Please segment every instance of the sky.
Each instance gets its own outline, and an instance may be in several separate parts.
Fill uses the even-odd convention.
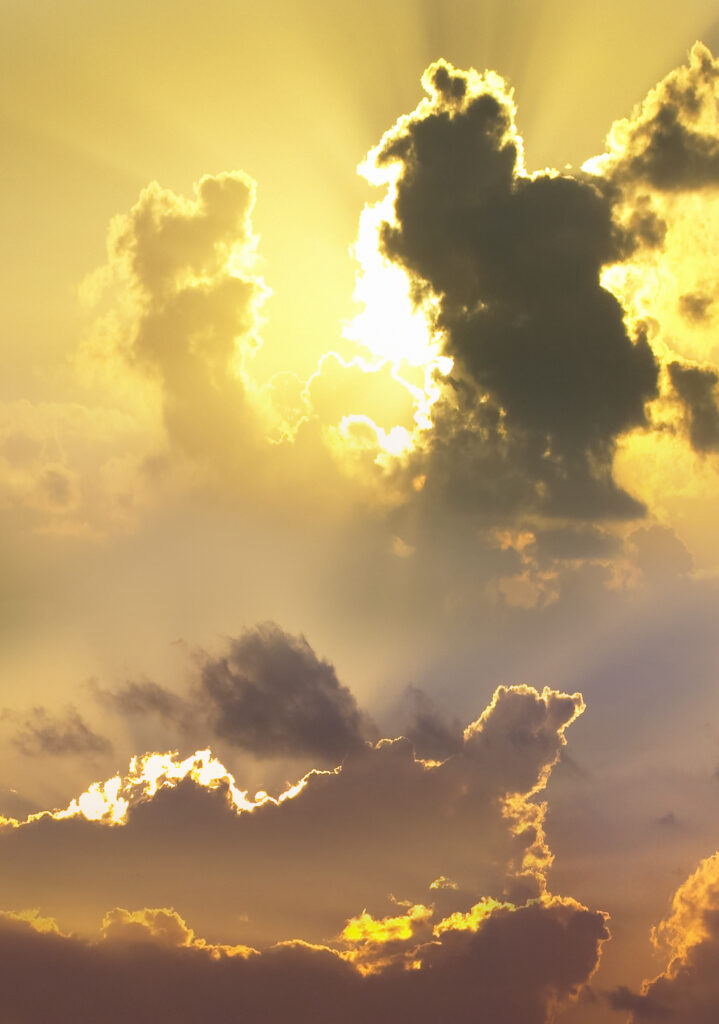
[[[625,2],[406,0],[350,6],[321,0],[89,3],[2,3],[2,95],[0,476],[0,1016],[12,1023],[214,1022],[585,1024],[708,1024],[719,1017],[719,728],[717,720],[719,427],[719,20],[709,0]]]

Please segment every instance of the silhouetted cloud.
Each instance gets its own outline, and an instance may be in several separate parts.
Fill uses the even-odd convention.
[[[317,942],[341,929],[343,920],[363,907],[381,917],[392,906],[389,895],[418,904],[431,897],[429,883],[443,875],[457,884],[456,899],[467,903],[485,896],[520,904],[545,892],[545,872],[551,860],[543,834],[544,805],[536,799],[565,744],[564,731],[583,709],[581,698],[546,690],[541,694],[527,687],[501,687],[484,713],[465,730],[460,751],[441,763],[417,760],[408,739],[388,740],[355,748],[338,770],[311,773],[277,800],[243,793],[225,768],[203,751],[182,762],[169,756],[149,755],[133,762],[128,774],[91,787],[66,810],[0,829],[0,906],[40,906],[74,929],[87,929],[109,906],[172,905],[205,933],[263,945],[291,936]],[[186,882],[205,863],[212,865],[192,887]]]
[[[63,714],[53,715],[44,708],[37,705],[27,712],[4,710],[2,717],[15,724],[17,728],[10,741],[23,755],[34,757],[40,755],[65,756],[100,754],[106,754],[112,752],[112,744],[107,738],[93,731],[74,706],[68,706]]]
[[[307,756],[335,767],[347,753],[363,745],[368,734],[376,732],[368,717],[360,710],[351,691],[340,683],[332,665],[317,655],[304,636],[292,636],[270,621],[229,639],[225,652],[216,655],[198,651],[199,675],[184,696],[150,680],[127,683],[111,691],[94,682],[89,686],[96,700],[112,713],[129,718],[155,716],[184,734],[190,733],[203,744],[219,738],[260,758]]]
[[[402,696],[400,709],[402,734],[410,740],[419,758],[442,759],[458,752],[463,746],[462,729],[458,719],[448,719],[440,710],[430,696],[417,686],[409,685]]]
[[[655,524],[651,526],[639,528],[630,534],[628,540],[634,551],[634,560],[647,582],[656,582],[684,576],[690,572],[693,566],[693,559],[684,545],[671,528]]]
[[[708,318],[709,311],[714,301],[713,296],[696,293],[688,293],[681,296],[679,300],[679,307],[682,314],[692,323],[700,323],[704,321]]]
[[[668,368],[671,382],[684,407],[687,422],[690,441],[694,449],[700,453],[719,449],[719,410],[715,393],[719,374],[713,370],[698,367],[684,366],[677,362],[672,362]]]
[[[702,43],[696,43],[690,53],[689,64],[676,69],[664,78],[635,110],[630,118],[615,123],[608,140],[611,159],[608,174],[613,181],[632,186],[643,184],[661,192],[702,189],[719,185],[719,140],[716,134],[716,99],[719,65]]]
[[[485,1020],[501,1024],[545,1024],[549,1011],[573,998],[595,970],[607,932],[604,917],[568,900],[551,899],[518,909],[498,908],[476,921],[452,923],[436,937],[414,943],[412,970],[403,965],[381,967],[384,944],[376,944],[377,969],[363,974],[335,949],[290,941],[260,952],[245,948],[211,945],[199,940],[172,909],[129,911],[117,908],[105,917],[102,939],[93,943],[61,934],[55,923],[34,915],[0,915],[0,980],[5,1015],[24,1024],[100,1020],[108,1024],[126,1024],[127,1020],[195,1024],[199,1020],[262,1022],[292,1020],[302,1024],[364,1024],[368,1021],[398,1020],[429,1024],[442,1020],[462,1022]]]
[[[156,715],[165,721],[183,728],[188,727],[195,719],[197,712],[193,702],[150,680],[143,680],[139,682],[129,682],[114,690],[103,689],[94,681],[90,686],[93,695],[100,704],[116,714],[127,717]]]
[[[206,658],[202,668],[200,687],[212,729],[220,737],[259,756],[311,754],[334,765],[364,742],[364,720],[351,691],[340,683],[332,665],[318,657],[304,637],[290,636],[274,623],[266,623],[230,641],[228,652],[219,658]]]
[[[667,967],[656,977],[644,982],[640,994],[623,987],[611,993],[610,1002],[615,1009],[632,1011],[628,1024],[639,1024],[644,1021],[661,1021],[667,1024],[713,1024],[719,1014],[719,852],[701,862],[698,868],[677,890],[673,898],[671,915],[656,928],[656,942],[666,947],[668,955]]]
[[[483,492],[472,496],[479,508],[491,504],[492,488],[507,506],[532,507],[582,518],[637,516],[642,508],[615,485],[610,472],[615,441],[624,432],[645,424],[644,403],[656,395],[658,369],[644,333],[629,338],[619,302],[598,283],[602,266],[620,258],[625,244],[612,220],[612,205],[602,180],[561,174],[526,175],[511,97],[499,76],[460,71],[439,60],[422,77],[428,96],[413,113],[400,119],[370,156],[375,175],[386,180],[393,191],[395,221],[384,221],[379,235],[385,255],[405,268],[454,361],[443,404],[434,409],[433,433],[428,439],[427,487],[438,474],[444,491],[481,477]]]

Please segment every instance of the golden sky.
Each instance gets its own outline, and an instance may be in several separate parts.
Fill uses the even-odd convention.
[[[0,1020],[11,1022],[274,1022],[479,1021],[495,1024],[702,1024],[719,1018],[719,731],[716,702],[719,461],[719,18],[707,0],[583,4],[575,0],[330,2],[40,3],[2,2],[2,373],[0,377]]]

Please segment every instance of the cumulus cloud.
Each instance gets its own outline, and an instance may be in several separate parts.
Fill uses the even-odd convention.
[[[428,1024],[444,1019],[460,1021],[485,1020],[503,1024],[544,1024],[550,1011],[574,997],[596,967],[606,932],[604,917],[568,900],[552,899],[515,910],[500,908],[470,924],[448,925],[436,938],[416,946],[411,970],[393,966],[364,974],[335,948],[288,941],[261,952],[245,948],[210,945],[199,940],[172,909],[129,911],[118,908],[105,917],[103,939],[92,942],[63,935],[52,921],[15,915],[0,915],[0,973],[4,1012],[24,1024],[53,1020],[154,1021],[195,1022],[210,1016],[219,1022],[241,1018],[249,1022],[292,1020],[308,1024],[333,1024],[338,1019],[354,1024],[397,1018]]]
[[[631,1011],[629,1024],[638,1024],[645,1021],[662,1021],[668,1024],[712,1024],[719,1013],[719,852],[701,862],[698,868],[677,890],[673,897],[671,913],[653,932],[654,944],[668,952],[667,966],[657,977],[644,982],[640,994],[623,987],[610,994],[611,1005],[616,1009]]]
[[[405,689],[400,704],[401,733],[411,741],[418,757],[425,758],[443,759],[461,750],[463,743],[462,729],[458,719],[449,719],[441,710],[427,693],[417,686],[411,685]]]
[[[716,187],[719,183],[719,139],[717,135],[717,100],[719,77],[719,66],[703,43],[696,43],[691,51],[688,65],[678,68],[664,78],[635,110],[631,117],[614,123],[608,139],[608,157],[605,163],[609,179],[624,185],[644,185],[661,192],[672,192]]]
[[[260,756],[312,754],[335,765],[363,743],[364,719],[350,690],[340,683],[331,664],[317,656],[305,638],[290,636],[274,623],[266,623],[231,640],[228,652],[219,658],[206,658],[202,667],[200,689],[211,725],[217,736]]]
[[[256,238],[250,225],[256,190],[255,182],[241,171],[204,176],[195,186],[193,199],[185,199],[155,182],[146,187],[129,213],[115,218],[110,228],[109,249],[111,263],[125,291],[125,307],[132,302],[132,312],[115,336],[115,347],[125,362],[159,387],[165,425],[171,440],[189,454],[224,456],[235,446],[248,443],[251,425],[242,373],[243,363],[256,349],[259,309],[267,291],[258,272]]]
[[[191,701],[150,680],[143,680],[136,682],[129,682],[113,690],[105,689],[93,681],[90,685],[90,690],[99,704],[116,714],[127,717],[156,715],[166,722],[177,726],[183,729],[189,727],[195,717],[196,709]]]
[[[75,707],[69,705],[62,714],[53,715],[44,708],[37,705],[27,712],[18,712],[6,709],[1,717],[13,723],[17,727],[10,741],[23,755],[34,757],[41,755],[66,756],[107,754],[112,751],[112,744],[107,738],[93,731]]]
[[[685,366],[677,362],[672,362],[668,368],[671,383],[684,408],[691,445],[698,452],[712,451],[719,449],[719,410],[716,397],[716,386],[719,379],[719,374],[713,370],[699,367]]]
[[[655,583],[679,578],[690,572],[693,566],[693,560],[683,543],[670,528],[655,524],[645,528],[640,528],[632,532],[628,538],[629,544],[634,554],[634,562],[641,571],[645,581]]]
[[[460,71],[439,60],[422,77],[429,97],[388,132],[369,158],[372,179],[387,183],[395,214],[380,225],[379,237],[385,255],[406,269],[454,364],[434,416],[427,476],[446,475],[443,487],[462,487],[461,478],[490,477],[477,504],[491,507],[491,487],[497,489],[506,504],[586,518],[637,515],[641,507],[614,484],[610,467],[617,437],[646,423],[644,404],[656,395],[658,369],[644,333],[629,337],[619,301],[599,284],[602,267],[620,258],[625,244],[612,220],[612,205],[601,179],[550,173],[527,175],[511,95],[498,75]]]
[[[291,936],[315,942],[337,932],[345,919],[363,907],[379,918],[391,907],[390,895],[418,904],[430,896],[429,883],[443,876],[457,884],[457,905],[443,909],[466,909],[467,901],[484,897],[521,904],[546,892],[545,871],[551,859],[543,832],[544,805],[536,799],[564,745],[564,731],[584,707],[580,697],[523,687],[500,688],[482,716],[465,730],[461,750],[443,762],[418,761],[408,740],[386,740],[356,749],[337,770],[311,773],[279,799],[243,794],[230,774],[205,751],[183,762],[156,754],[134,762],[128,775],[92,787],[64,810],[0,828],[0,905],[38,905],[75,929],[88,930],[108,906],[169,905],[194,921],[202,934],[263,945]],[[200,863],[213,864],[196,887],[186,885]]]

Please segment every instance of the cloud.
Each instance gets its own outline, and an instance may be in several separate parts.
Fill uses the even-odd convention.
[[[92,786],[66,809],[0,828],[0,905],[35,905],[85,934],[108,906],[172,905],[208,937],[264,945],[292,936],[316,943],[341,929],[343,921],[363,907],[380,918],[391,908],[390,894],[416,904],[430,898],[429,883],[443,875],[456,883],[455,905],[441,904],[449,912],[482,897],[521,904],[546,892],[545,873],[551,858],[543,833],[544,805],[537,799],[565,743],[564,731],[584,708],[580,696],[501,686],[483,715],[465,730],[460,752],[439,763],[415,759],[409,740],[386,740],[358,748],[334,771],[312,772],[276,800],[260,792],[253,800],[206,750],[181,761],[168,755],[150,755],[132,762],[129,773]],[[199,863],[209,865],[197,885],[187,886]]]
[[[404,268],[455,366],[445,382],[444,399],[433,410],[433,428],[428,437],[427,487],[438,474],[444,491],[488,476],[484,489],[470,496],[480,510],[492,503],[492,489],[508,507],[533,508],[580,518],[625,517],[640,514],[642,508],[614,484],[610,467],[617,437],[646,423],[644,404],[656,395],[658,370],[647,339],[640,329],[630,339],[619,302],[599,284],[602,267],[620,258],[625,244],[612,220],[612,204],[602,179],[564,174],[526,175],[511,95],[498,75],[459,71],[443,60],[427,68],[422,79],[428,95],[412,114],[401,118],[368,157],[368,177],[387,184],[395,215],[382,223],[378,233],[384,254]]]
[[[635,563],[641,571],[646,582],[653,582],[657,583],[686,576],[692,569],[693,563],[691,556],[682,542],[670,528],[656,524],[635,530],[629,536],[628,541],[633,550]]]
[[[667,948],[668,963],[663,972],[653,979],[644,982],[640,993],[635,993],[625,987],[615,990],[609,998],[614,1009],[631,1011],[629,1024],[655,1020],[673,1024],[709,1024],[717,1019],[719,1012],[719,852],[701,862],[698,868],[677,890],[673,897],[671,914],[653,932],[654,945]]]
[[[188,200],[154,182],[145,188],[129,213],[113,219],[109,237],[110,266],[122,290],[123,317],[114,332],[114,351],[106,349],[104,358],[121,358],[124,363],[159,388],[164,422],[170,439],[187,454],[224,459],[235,457],[236,445],[248,446],[253,416],[248,411],[243,366],[258,345],[259,310],[267,291],[258,272],[257,241],[250,222],[257,189],[252,178],[239,171],[204,176],[194,187],[194,197]]]
[[[364,720],[351,691],[340,683],[332,665],[318,657],[304,637],[290,636],[273,623],[266,623],[230,641],[229,652],[218,658],[206,658],[202,667],[200,689],[211,725],[216,735],[259,756],[296,755],[310,754],[335,764],[363,744]]]
[[[410,685],[405,690],[400,703],[400,717],[402,734],[412,742],[416,755],[421,758],[444,759],[460,751],[463,744],[462,729],[458,719],[449,720],[440,710],[430,696],[417,686]]]
[[[91,692],[98,703],[116,714],[126,717],[156,715],[168,723],[184,728],[189,727],[195,716],[196,710],[191,701],[150,680],[143,680],[139,682],[130,682],[114,690],[106,690],[93,681],[90,685]]]
[[[635,110],[630,118],[615,122],[608,137],[608,157],[604,160],[605,172],[612,181],[629,186],[644,186],[662,192],[702,189],[719,185],[719,140],[716,135],[717,123],[716,102],[719,78],[719,66],[706,46],[697,42],[691,49],[688,65],[676,69],[664,78]]]
[[[215,656],[201,650],[194,655],[199,671],[185,696],[149,680],[130,682],[109,691],[93,681],[89,687],[97,702],[112,713],[127,718],[157,717],[166,725],[202,743],[220,739],[259,758],[303,757],[335,766],[349,753],[362,747],[369,734],[377,732],[368,717],[359,708],[351,691],[339,682],[334,667],[316,654],[304,636],[288,635],[275,623],[267,622],[230,639],[224,652]]]
[[[568,900],[551,899],[514,910],[499,908],[455,929],[451,923],[431,941],[416,943],[412,970],[392,965],[364,975],[336,948],[289,941],[260,952],[242,947],[226,947],[199,942],[180,916],[171,909],[128,911],[118,908],[105,916],[102,940],[91,942],[62,934],[52,921],[16,915],[0,915],[0,975],[4,1012],[24,1024],[101,1019],[109,1024],[128,1021],[170,1021],[185,1024],[203,1019],[261,1021],[295,1020],[300,1024],[330,1024],[339,1019],[351,1024],[366,1024],[367,1020],[402,1019],[428,1024],[444,1019],[463,1021],[490,1019],[498,1024],[544,1024],[550,1011],[574,997],[595,969],[607,933],[604,917]],[[376,956],[380,959],[387,943],[376,943]]]
[[[106,754],[112,752],[112,744],[107,738],[93,731],[76,709],[70,704],[62,715],[52,715],[45,708],[37,706],[27,712],[21,713],[6,709],[1,717],[14,723],[18,728],[10,739],[14,746],[25,756],[34,757],[42,755],[57,756],[68,756]]]
[[[719,410],[715,393],[719,375],[715,370],[682,365],[678,362],[671,362],[668,367],[669,376],[673,387],[684,407],[690,441],[695,451],[700,452],[719,450]]]

